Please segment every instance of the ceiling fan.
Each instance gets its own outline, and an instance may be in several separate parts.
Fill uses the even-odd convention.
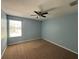
[[[37,15],[30,15],[33,16],[37,16],[38,19],[38,17],[42,17],[46,18],[46,14],[48,14],[48,12],[46,10],[45,12],[39,11],[35,11],[33,12]]]
[[[35,11],[33,12],[37,15],[30,15],[33,16],[38,16],[35,18],[37,18],[41,17],[46,18],[46,14],[47,15],[49,11],[56,9],[57,8],[53,8],[43,11],[42,9],[44,8],[40,8],[40,11]]]
[[[40,11],[35,11],[33,12],[37,15],[30,15],[33,16],[38,16],[36,18],[38,19],[40,17],[46,18],[46,14],[47,15],[49,11],[55,10],[56,9],[61,7],[54,7],[44,11],[41,5],[39,7]],[[74,1],[69,4],[71,7],[77,5],[78,4],[78,0],[76,0]]]

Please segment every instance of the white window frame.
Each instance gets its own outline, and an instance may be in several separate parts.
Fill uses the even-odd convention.
[[[21,37],[22,35],[22,21],[14,20],[9,20],[9,37]],[[13,29],[12,30],[12,28],[13,28]]]

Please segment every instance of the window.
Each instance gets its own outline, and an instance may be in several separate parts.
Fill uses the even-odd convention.
[[[13,37],[22,36],[22,30],[21,25],[22,27],[22,22],[20,21],[13,20],[9,20],[9,37]]]

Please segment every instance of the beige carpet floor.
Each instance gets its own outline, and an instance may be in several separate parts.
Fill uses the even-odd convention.
[[[62,48],[48,42],[44,40],[40,39],[36,40],[34,40],[26,42],[19,44],[8,46],[8,47],[5,52],[5,53],[2,58],[3,59],[78,59],[77,54],[75,54]]]

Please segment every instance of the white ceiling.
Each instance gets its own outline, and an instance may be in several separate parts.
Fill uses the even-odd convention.
[[[72,7],[68,4],[70,3],[75,0],[2,0],[1,3],[2,1],[1,6],[3,7],[1,7],[4,12],[10,15],[18,16],[22,17],[31,18],[37,19],[36,18],[35,16],[29,16],[35,14],[34,11],[37,10],[37,11],[40,10],[40,5],[43,10],[47,10],[54,7],[60,7],[56,9],[49,12],[48,13],[47,18],[58,16],[63,16],[61,15],[72,13],[76,11],[77,11],[77,5],[76,5]],[[45,18],[40,18],[43,19]]]

